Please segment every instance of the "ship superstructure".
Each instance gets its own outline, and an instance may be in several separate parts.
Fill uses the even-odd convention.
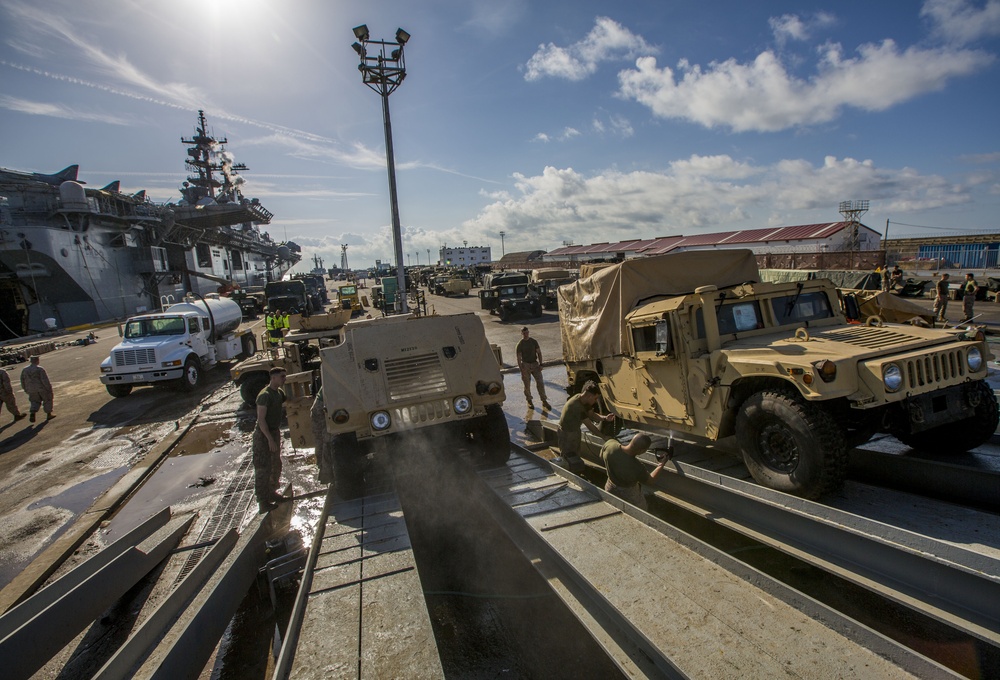
[[[272,216],[256,199],[248,199],[242,193],[244,165],[234,163],[224,144],[209,133],[204,113],[200,111],[194,137],[181,141],[188,146],[186,165],[191,174],[181,188],[182,201],[156,205],[143,192],[123,193],[117,180],[100,189],[87,188],[78,178],[77,164],[51,175],[0,169],[0,339],[12,338],[56,327],[61,328],[121,318],[160,308],[164,302],[181,300],[188,293],[224,292],[237,287],[261,286],[269,280],[279,279],[302,257],[295,243],[276,243],[257,226],[269,224]]]

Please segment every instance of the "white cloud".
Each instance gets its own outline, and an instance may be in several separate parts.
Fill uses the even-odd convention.
[[[594,27],[584,39],[567,47],[561,47],[551,43],[541,46],[526,64],[525,80],[532,81],[547,77],[562,78],[573,81],[579,81],[595,73],[601,62],[618,61],[658,53],[658,49],[650,45],[640,36],[634,34],[622,25],[607,17],[597,17]]]
[[[775,131],[833,121],[845,106],[870,111],[880,111],[925,93],[943,88],[949,79],[967,75],[993,62],[994,56],[981,51],[967,50],[909,48],[901,51],[892,40],[877,44],[865,44],[858,48],[856,57],[845,58],[838,43],[820,46],[820,61],[815,76],[805,80],[790,75],[777,55],[770,51],[761,52],[750,64],[730,59],[704,68],[681,60],[676,71],[668,67],[658,68],[654,57],[639,57],[636,67],[619,73],[619,96],[647,105],[657,117],[683,119],[708,127],[728,127],[735,131]]]
[[[830,26],[835,23],[835,18],[831,14],[820,12],[807,19],[803,19],[797,15],[787,14],[769,19],[769,23],[778,45],[782,45],[790,41],[804,41],[809,39],[813,34],[815,30]]]
[[[772,214],[784,225],[839,220],[838,204],[847,197],[864,196],[885,213],[927,210],[964,203],[970,199],[970,187],[956,184],[938,175],[922,175],[911,168],[880,168],[872,161],[828,156],[818,165],[802,159],[788,160],[769,165],[756,165],[724,155],[692,157],[674,162],[662,172],[609,170],[589,178],[570,168],[546,167],[539,176],[514,175],[516,194],[500,195],[477,216],[463,224],[464,234],[495,234],[504,229],[509,250],[543,247],[551,248],[565,240],[584,243],[765,226]]]
[[[921,16],[928,18],[931,22],[935,34],[955,43],[964,45],[979,39],[1000,35],[1000,0],[988,0],[983,4],[974,3],[969,0],[927,0],[921,10]]]
[[[32,101],[4,95],[0,95],[0,107],[25,114],[51,117],[69,120],[74,120],[124,126],[132,125],[133,123],[124,118],[103,113],[90,113],[80,110],[80,106],[67,106],[60,104]]]

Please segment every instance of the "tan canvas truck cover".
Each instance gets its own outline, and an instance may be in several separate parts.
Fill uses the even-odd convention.
[[[732,250],[693,251],[629,260],[606,268],[558,289],[562,346],[565,361],[580,361],[621,354],[625,341],[624,317],[641,300],[654,297],[689,294],[700,286],[711,285],[722,288],[760,280],[754,252],[744,249]]]

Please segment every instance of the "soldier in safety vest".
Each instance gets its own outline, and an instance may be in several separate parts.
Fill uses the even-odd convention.
[[[282,330],[283,326],[280,311],[270,311],[265,317],[265,326],[267,330],[268,342],[271,347],[276,347],[280,344],[282,337]]]

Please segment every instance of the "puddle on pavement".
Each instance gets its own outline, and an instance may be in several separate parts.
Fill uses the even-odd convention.
[[[243,446],[228,446],[224,449],[201,455],[185,455],[168,457],[156,471],[142,486],[129,501],[108,523],[102,532],[110,542],[138,526],[149,517],[167,507],[171,507],[175,515],[181,506],[191,504],[209,494],[218,494],[225,490],[238,467],[237,460],[246,453]]]
[[[93,505],[94,501],[128,471],[128,466],[122,466],[84,481],[69,488],[54,496],[47,497],[34,502],[27,507],[28,510],[34,510],[46,506],[62,508],[79,515]]]
[[[232,441],[233,437],[231,430],[236,421],[228,421],[215,422],[197,425],[191,428],[185,435],[179,444],[171,453],[171,457],[177,457],[207,453],[220,448]]]

